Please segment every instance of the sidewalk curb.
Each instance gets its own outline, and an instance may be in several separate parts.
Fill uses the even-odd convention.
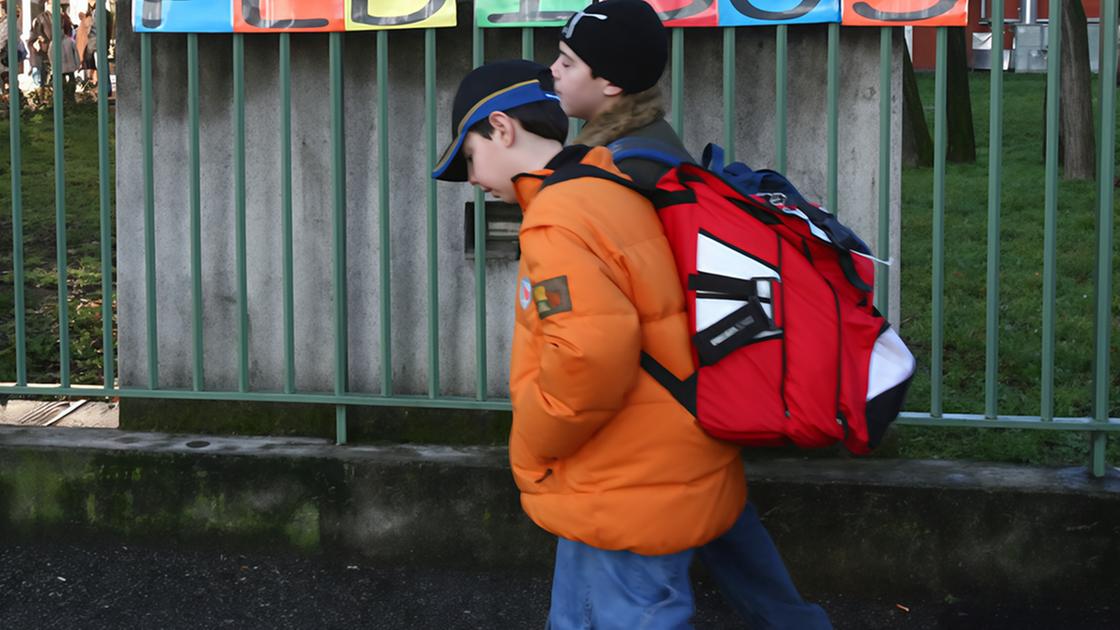
[[[336,446],[325,440],[302,438],[241,438],[125,432],[115,430],[0,428],[0,531],[5,539],[68,539],[82,537],[292,548],[308,552],[359,554],[373,561],[431,566],[514,567],[546,570],[552,559],[553,539],[523,516],[502,448],[405,445]],[[802,590],[878,595],[985,596],[1096,603],[1114,598],[1120,579],[1120,473],[1094,481],[1081,468],[1052,469],[949,461],[784,459],[754,461],[746,465],[752,496]]]

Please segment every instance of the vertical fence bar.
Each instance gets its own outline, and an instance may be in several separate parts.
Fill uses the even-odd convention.
[[[140,36],[141,42],[142,135],[143,139],[145,221],[145,267],[148,367],[148,388],[157,390],[159,381],[158,366],[158,344],[157,299],[156,278],[154,185],[153,126],[153,107],[151,53],[151,35],[143,32]]]
[[[1095,335],[1093,418],[1095,422],[1104,423],[1108,421],[1110,375],[1109,364],[1112,288],[1112,261],[1114,180],[1115,172],[1115,117],[1116,87],[1112,78],[1116,76],[1117,38],[1117,2],[1111,1],[1102,4],[1100,29],[1102,45],[1099,80],[1101,88],[1100,101],[1101,116],[1098,167],[1098,206]],[[1106,433],[1091,433],[1090,444],[1090,473],[1098,478],[1105,475]]]
[[[827,204],[830,211],[835,214],[839,213],[838,198],[838,109],[839,87],[839,24],[831,23],[828,30],[827,83],[827,161]]]
[[[27,386],[25,293],[24,282],[23,239],[21,127],[21,109],[18,76],[10,81],[9,99],[11,202],[13,249],[13,277],[16,365],[16,382],[18,386]],[[20,36],[17,21],[10,18],[7,22],[9,42],[18,40]],[[19,64],[18,57],[18,46],[8,46],[8,68],[17,68]],[[8,16],[17,15],[17,0],[7,0]]]
[[[279,81],[281,101],[281,145],[280,149],[281,165],[281,205],[283,252],[282,272],[284,348],[284,393],[293,393],[295,388],[294,329],[294,278],[292,176],[291,113],[291,53],[289,33],[281,33],[279,37]]]
[[[535,58],[534,37],[534,28],[521,28],[522,48],[522,57],[525,59],[532,60]]]
[[[486,220],[485,197],[479,188],[475,194],[474,233],[475,278],[476,290],[476,398],[484,401],[487,397],[488,379],[487,374],[486,281]],[[472,32],[472,62],[474,67],[482,66],[484,59],[484,32],[475,22]]]
[[[931,404],[931,417],[942,416],[943,304],[944,281],[943,277],[945,184],[947,132],[946,127],[947,27],[938,27],[937,32],[935,81],[934,164],[932,270],[932,328],[930,388]]]
[[[239,359],[238,382],[239,391],[244,392],[249,390],[248,290],[247,286],[246,251],[246,177],[245,132],[244,65],[244,35],[239,33],[233,36],[234,126],[235,160],[234,171],[235,193],[235,232],[236,272],[238,292],[238,326],[239,334],[238,355]]]
[[[381,347],[381,381],[382,395],[391,397],[393,368],[392,360],[391,293],[391,243],[390,220],[389,161],[390,154],[389,141],[388,100],[389,89],[388,82],[389,70],[388,31],[382,30],[377,32],[376,51],[377,60],[376,75],[378,90],[378,130],[379,152],[378,160],[379,174],[379,219],[380,325]]]
[[[1050,0],[1049,6],[1048,45],[1045,176],[1044,223],[1044,252],[1042,326],[1041,415],[1044,421],[1053,420],[1054,340],[1056,282],[1056,231],[1058,175],[1060,82],[1061,0]]]
[[[991,4],[992,45],[990,103],[988,212],[987,241],[986,344],[985,373],[985,416],[994,419],[998,414],[998,368],[999,346],[1000,242],[1003,114],[1003,67],[1004,3],[996,1]]]
[[[113,389],[115,382],[115,355],[113,333],[113,317],[114,309],[112,235],[111,191],[109,155],[108,101],[111,76],[108,68],[107,51],[109,38],[107,34],[98,38],[96,54],[96,66],[100,71],[97,82],[98,114],[98,159],[99,181],[100,245],[102,294],[102,338],[103,384],[106,389]],[[99,2],[96,8],[96,25],[104,31],[106,22],[106,2]]]
[[[775,79],[775,105],[776,109],[775,124],[775,160],[776,168],[783,173],[787,170],[787,108],[788,74],[787,68],[788,54],[788,25],[780,24],[776,28],[775,54],[776,58]]]
[[[682,28],[672,28],[671,69],[671,89],[672,125],[678,136],[683,139],[683,97],[684,75],[683,67],[684,61],[684,32]]]
[[[736,86],[735,82],[736,32],[735,27],[723,27],[723,142],[727,161],[733,161],[735,153],[735,98]]]
[[[893,27],[881,27],[880,32],[880,81],[879,176],[878,180],[879,192],[878,232],[877,251],[880,258],[890,259],[890,202],[891,126],[891,113],[892,47]],[[890,266],[881,265],[876,268],[876,282],[875,299],[878,310],[889,319],[889,296]]]
[[[428,398],[437,398],[440,390],[439,357],[439,337],[438,242],[438,210],[436,180],[431,177],[427,177],[427,247],[428,269]],[[426,29],[425,34],[425,64],[424,68],[426,145],[428,173],[432,171],[438,158],[436,120],[436,29]]]
[[[347,314],[348,298],[347,294],[345,152],[342,57],[343,53],[342,32],[331,32],[329,36],[329,65],[331,121],[331,163],[333,202],[333,276],[335,303],[335,383],[334,392],[336,396],[344,395],[348,387],[348,329]],[[336,408],[336,442],[343,445],[347,442],[347,414],[345,405],[338,404]]]
[[[201,256],[200,148],[199,77],[198,35],[190,32],[187,36],[188,60],[188,101],[190,137],[189,203],[190,207],[190,247],[192,290],[192,305],[193,367],[193,389],[200,392],[204,387],[204,365],[203,311]]]
[[[56,226],[56,259],[58,282],[57,292],[58,298],[59,348],[60,366],[59,377],[62,387],[70,386],[70,352],[68,298],[67,248],[65,182],[65,168],[64,145],[65,141],[63,99],[65,86],[62,68],[62,45],[51,46],[51,65],[53,84],[53,122]],[[52,42],[62,42],[60,3],[56,2],[52,7]],[[18,83],[18,75],[14,78]]]

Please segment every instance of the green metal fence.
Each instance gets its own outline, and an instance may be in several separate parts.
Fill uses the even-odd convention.
[[[474,214],[475,271],[476,395],[472,398],[442,396],[440,378],[437,188],[430,180],[426,189],[428,278],[428,379],[426,395],[395,394],[391,369],[382,370],[381,395],[352,393],[348,387],[346,206],[342,33],[329,34],[331,172],[333,194],[334,392],[297,391],[294,340],[291,97],[291,35],[279,34],[281,229],[283,233],[283,388],[276,392],[249,388],[248,295],[246,264],[246,187],[244,34],[233,34],[235,227],[239,344],[237,389],[220,391],[207,387],[203,352],[200,188],[198,35],[187,35],[188,117],[191,125],[189,183],[193,365],[191,389],[169,389],[160,384],[156,309],[156,219],[153,174],[152,35],[140,34],[146,317],[148,381],[146,387],[119,387],[114,373],[113,285],[107,79],[98,83],[100,237],[104,365],[102,383],[96,387],[71,383],[68,315],[64,135],[61,75],[54,75],[55,161],[60,375],[58,383],[35,383],[28,380],[20,134],[20,94],[14,85],[10,91],[12,262],[14,302],[15,383],[0,384],[0,394],[32,396],[90,396],[334,404],[338,443],[346,443],[346,407],[364,405],[507,410],[510,402],[487,396],[486,223],[482,211]],[[918,359],[930,368],[930,409],[904,412],[900,423],[936,427],[1021,428],[1085,432],[1092,437],[1090,469],[1096,475],[1104,475],[1106,434],[1120,431],[1120,419],[1109,416],[1109,361],[1112,285],[1114,150],[1115,90],[1111,82],[1102,81],[1100,125],[1094,377],[1092,414],[1088,417],[1054,417],[1055,255],[1058,176],[1057,142],[1047,142],[1045,174],[1045,246],[1041,384],[1037,416],[1002,415],[997,404],[1000,311],[999,294],[1003,69],[998,61],[992,64],[987,239],[985,396],[973,413],[946,413],[943,407],[947,29],[938,29],[935,90],[931,353]],[[878,232],[875,241],[878,252],[890,251],[891,84],[897,29],[881,28]],[[390,290],[389,134],[379,134],[379,200],[381,365],[392,365]],[[838,199],[838,113],[841,28],[828,26],[827,97],[827,203],[835,212]],[[775,167],[783,171],[787,164],[786,129],[788,26],[775,27]],[[429,165],[437,160],[436,81],[437,31],[424,32],[425,149]],[[723,28],[723,141],[730,158],[735,154],[735,28]],[[1058,138],[1059,41],[1058,0],[1051,0],[1051,16],[1046,138]],[[685,36],[681,29],[671,30],[671,121],[679,132],[683,126]],[[1116,76],[1116,2],[1104,2],[1100,76]],[[376,82],[386,85],[391,33],[376,32]],[[376,122],[381,130],[390,126],[387,90],[378,90]],[[876,290],[879,309],[886,313],[890,268],[881,268]],[[473,64],[485,62],[483,30],[473,27]],[[534,30],[522,29],[522,55],[533,56]],[[107,37],[98,38],[98,66],[107,73]],[[1004,25],[1002,3],[993,3],[992,25]],[[1003,50],[1003,29],[993,27],[993,51]],[[16,48],[9,47],[9,67],[17,67]],[[8,21],[9,39],[18,37],[15,21]],[[96,9],[100,25],[106,22],[103,2]],[[54,35],[58,39],[60,22],[55,4]],[[60,67],[61,47],[56,47],[54,65]],[[8,0],[9,14],[14,14],[16,0]],[[475,208],[485,208],[478,192]]]

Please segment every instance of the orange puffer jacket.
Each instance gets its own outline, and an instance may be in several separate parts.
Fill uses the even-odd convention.
[[[526,513],[548,532],[602,549],[627,550],[648,555],[671,553],[702,545],[729,529],[746,503],[746,487],[738,447],[711,439],[699,428],[690,414],[660,385],[639,367],[643,349],[681,378],[693,372],[685,304],[667,239],[653,207],[643,196],[617,184],[594,178],[575,178],[542,188],[543,179],[568,163],[583,162],[619,174],[606,148],[566,148],[542,171],[519,175],[514,182],[524,216],[520,233],[521,257],[511,368],[513,424],[510,440],[511,465]]]

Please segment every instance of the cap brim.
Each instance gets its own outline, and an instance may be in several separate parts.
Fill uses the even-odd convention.
[[[460,150],[465,140],[467,129],[463,129],[453,140],[443,152],[432,175],[434,179],[451,182],[465,182],[468,178],[466,164]]]

